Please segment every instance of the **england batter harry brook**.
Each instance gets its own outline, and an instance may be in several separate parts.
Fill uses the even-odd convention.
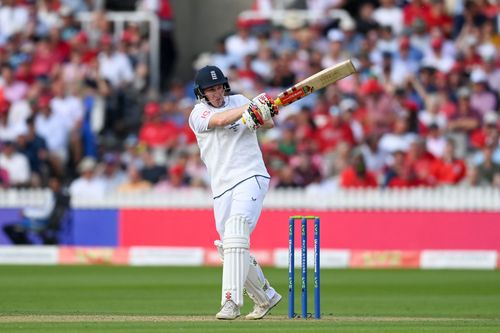
[[[255,228],[261,212],[264,198],[269,186],[270,177],[266,169],[255,131],[260,127],[271,128],[273,124],[272,117],[279,112],[271,97],[263,93],[251,101],[243,95],[228,95],[230,88],[228,80],[219,68],[214,66],[206,66],[196,73],[194,91],[199,101],[190,114],[189,125],[196,135],[202,159],[207,167],[211,180],[211,184],[214,200],[214,212],[217,231],[221,239],[214,242],[223,261],[223,270],[221,304],[221,310],[216,314],[216,318],[232,320],[240,316],[240,309],[243,304],[243,292],[244,288],[255,304],[253,311],[245,317],[248,319],[261,319],[281,300],[281,296],[269,284],[256,260],[249,252],[250,235]]]

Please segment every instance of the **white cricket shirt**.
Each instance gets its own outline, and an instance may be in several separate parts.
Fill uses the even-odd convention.
[[[197,103],[189,116],[189,124],[196,136],[200,150],[201,158],[207,167],[210,177],[213,196],[217,197],[236,186],[241,182],[254,176],[270,177],[264,164],[256,133],[251,131],[241,120],[222,128],[208,129],[209,120],[214,114],[239,107],[251,101],[243,95],[232,95],[226,97],[226,104],[220,108],[216,108],[204,103]]]

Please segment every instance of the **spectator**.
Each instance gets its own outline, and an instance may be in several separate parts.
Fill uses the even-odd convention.
[[[105,114],[106,108],[105,97],[110,95],[110,87],[108,83],[97,75],[96,77],[92,78],[87,77],[84,81],[81,94],[81,100],[84,111],[80,135],[83,155],[95,157],[97,156],[97,144],[99,134],[104,132],[104,127],[106,115]]]
[[[117,192],[125,194],[130,193],[130,194],[135,193],[142,193],[147,191],[152,188],[152,184],[146,180],[143,179],[139,170],[134,166],[130,165],[127,170],[127,180],[118,187]]]
[[[124,144],[124,151],[121,155],[120,160],[122,164],[127,166],[132,165],[141,170],[144,165],[144,162],[141,155],[142,151],[146,148],[143,144],[139,144],[137,136],[132,134],[125,139]]]
[[[426,64],[432,64],[437,70],[442,72],[447,73],[451,70],[455,62],[453,56],[452,52],[445,52],[445,39],[441,36],[436,36],[438,37],[433,37],[430,43],[431,48],[427,51],[422,61]]]
[[[374,3],[368,1],[360,4],[359,9],[359,15],[357,15],[356,20],[357,31],[366,36],[370,32],[375,30],[379,27],[379,23],[375,20],[374,15],[375,6]]]
[[[89,38],[88,34],[84,31],[79,31],[68,41],[70,45],[72,52],[80,55],[82,64],[88,64],[97,59],[98,51],[90,46]],[[76,63],[76,67],[79,68],[78,63],[78,59],[70,58],[71,63],[69,65],[70,69],[73,70]],[[68,71],[73,72],[68,69],[65,70]]]
[[[110,83],[111,89],[106,101],[107,103],[105,129],[110,132],[112,137],[120,139],[124,138],[132,125],[130,121],[134,122],[138,115],[134,112],[135,100],[131,98],[134,92],[132,84],[136,78],[129,58],[124,52],[115,48],[113,37],[105,31],[99,39],[99,47],[103,50],[97,55],[98,67],[98,75]],[[102,29],[106,29],[107,25],[103,25]],[[104,18],[103,24],[106,22]]]
[[[443,134],[443,130],[440,129],[438,125],[433,123],[429,125],[427,134],[426,139],[426,150],[430,153],[436,158],[441,158],[444,154],[447,141],[446,137]]]
[[[299,151],[299,152],[295,159],[290,162],[293,166],[293,171],[294,175],[293,177],[297,184],[301,187],[306,187],[313,183],[319,184],[321,180],[321,175],[320,170],[317,164],[313,160],[312,153],[304,149],[305,150]]]
[[[225,72],[229,72],[230,66],[237,66],[240,60],[238,56],[233,54],[229,54],[226,49],[225,40],[226,42],[226,37],[221,37],[215,42],[214,51],[211,55],[211,61],[208,62],[215,65]],[[262,51],[266,48],[261,48],[257,57],[256,63],[261,65],[263,65],[259,63],[264,59],[261,59],[266,52],[267,51]],[[196,68],[202,68],[205,64],[201,66],[196,66]],[[255,72],[259,72],[259,71],[254,68]],[[260,67],[258,64],[254,67]]]
[[[264,47],[260,47],[256,57],[253,58],[251,62],[251,67],[252,71],[259,75],[265,82],[269,82],[274,75],[273,67],[273,63],[275,56],[271,48],[267,46],[262,46]]]
[[[201,159],[198,147],[193,145],[189,150],[189,156],[186,162],[185,167],[186,178],[188,178],[191,186],[202,188],[209,188],[210,182],[207,168]]]
[[[448,126],[448,130],[456,141],[459,146],[460,156],[464,154],[469,145],[469,137],[473,131],[479,127],[481,122],[481,117],[477,111],[471,106],[470,99],[470,89],[463,87],[458,90],[457,95],[458,100],[457,103],[457,112],[449,118]]]
[[[321,153],[325,154],[335,149],[340,142],[346,142],[350,145],[355,145],[355,140],[351,125],[348,121],[351,119],[347,116],[343,116],[338,114],[334,115],[326,114],[328,115],[315,115],[315,122],[317,126],[317,131],[315,137],[315,141],[318,148]]]
[[[327,37],[330,43],[329,44],[328,52],[324,54],[324,55],[321,61],[321,65],[323,68],[327,68],[344,60],[349,57],[346,53],[343,48],[344,34],[341,30],[337,29],[333,29],[328,32]]]
[[[356,22],[351,18],[343,18],[340,23],[339,26],[344,36],[344,47],[347,51],[347,52],[350,57],[354,57],[358,52],[361,46],[362,41],[363,37],[357,30]]]
[[[160,107],[158,103],[154,102],[148,102],[144,108],[144,122],[139,133],[139,138],[140,142],[155,149],[159,149],[165,152],[173,148],[176,144],[178,135],[176,126],[171,121],[163,121]]]
[[[278,181],[276,183],[275,188],[278,189],[297,188],[301,186],[295,181],[294,176],[294,171],[292,167],[288,165],[284,165],[283,167],[279,169],[278,173],[275,175],[278,177]]]
[[[393,65],[396,70],[402,68],[406,68],[407,71],[414,75],[417,74],[418,70],[420,66],[420,62],[423,57],[423,53],[419,50],[412,46],[410,38],[407,36],[403,36],[399,41],[399,46],[397,50],[393,56]],[[406,72],[396,72],[401,76]],[[399,83],[399,79],[395,81]]]
[[[379,149],[386,153],[393,153],[399,150],[405,152],[407,152],[411,143],[415,141],[417,137],[415,133],[408,132],[408,118],[403,116],[397,118],[394,124],[394,128],[393,132],[389,132],[383,135],[380,140],[379,145]]]
[[[18,151],[28,158],[30,168],[32,172],[32,176],[37,177],[41,180],[43,184],[47,183],[50,172],[49,154],[46,142],[43,138],[36,133],[34,121],[34,116],[27,119],[27,126],[25,131],[21,132],[17,138]]]
[[[111,153],[107,153],[103,156],[102,169],[98,176],[99,182],[103,182],[105,193],[114,193],[127,179],[126,174],[122,171],[119,158],[117,154],[109,152]]]
[[[405,163],[406,156],[403,151],[395,151],[393,154],[392,162],[390,166],[385,170],[384,175],[383,187],[394,188],[402,188],[413,187],[418,185],[417,180],[414,174],[412,169],[408,167]]]
[[[335,150],[323,156],[322,155],[321,172],[324,179],[328,182],[328,178],[336,182],[340,173],[347,167],[349,166],[350,158],[352,150],[351,145],[345,142],[341,142],[336,146]],[[324,182],[322,182],[322,185],[325,185]]]
[[[3,45],[7,39],[24,29],[28,23],[29,15],[27,8],[21,5],[14,3],[17,1],[11,0],[3,0],[0,9],[0,45]]]
[[[430,153],[426,149],[426,144],[424,138],[420,138],[413,142],[410,146],[405,158],[405,163],[406,167],[410,169],[412,174],[415,176],[415,185],[422,186],[431,185],[432,169],[435,161],[435,157]]]
[[[486,74],[482,69],[476,69],[472,71],[470,79],[473,86],[473,90],[471,94],[470,100],[470,104],[472,108],[476,110],[480,115],[480,116],[484,116],[488,111],[497,109],[498,103],[498,96],[489,89],[488,82],[488,78]]]
[[[496,146],[491,144],[486,146],[481,150],[483,151],[484,161],[477,167],[479,182],[483,184],[489,185],[493,185],[493,182],[496,176],[496,175],[500,174],[500,164],[493,161],[493,153]]]
[[[70,61],[63,64],[61,70],[62,80],[67,84],[77,82],[82,82],[87,74],[88,69],[88,65],[82,61],[82,55],[79,51],[73,50],[70,55]]]
[[[81,138],[82,127],[84,119],[84,107],[81,98],[75,96],[78,94],[74,85],[65,91],[64,83],[60,80],[52,82],[52,87],[53,97],[50,102],[50,108],[56,117],[64,122],[68,138],[69,147],[72,155],[72,160],[77,164],[81,159],[83,154],[82,151],[83,150]]]
[[[141,170],[140,171],[142,178],[152,184],[158,183],[161,179],[165,177],[166,171],[165,173],[165,168],[157,164],[151,151],[147,149],[143,152],[142,157],[144,162]]]
[[[295,83],[296,77],[295,73],[292,72],[289,65],[289,61],[290,55],[289,51],[285,51],[280,54],[277,59],[274,63],[274,67],[273,69],[274,73],[274,77],[272,79],[270,83],[271,86],[284,88],[292,86]]]
[[[122,89],[134,80],[134,75],[131,63],[126,55],[122,52],[115,50],[113,43],[113,38],[109,35],[103,35],[100,40],[100,46],[103,51],[98,54],[99,70],[99,74],[104,78],[110,82],[115,89]]]
[[[363,83],[363,84],[360,88],[360,95],[359,97],[366,108],[367,115],[368,129],[369,132],[377,134],[382,134],[388,132],[392,129],[397,113],[397,108],[393,97],[388,94],[376,79],[369,79]]]
[[[464,5],[463,11],[455,16],[454,20],[453,33],[454,36],[457,36],[462,29],[473,27],[478,27],[487,20],[485,16],[481,11],[481,9],[479,5],[476,1],[472,0],[465,0]]]
[[[486,139],[484,141],[484,146],[480,147],[482,149],[474,153],[473,157],[473,163],[477,165],[484,163],[485,159],[484,152],[481,150],[486,146],[490,146],[493,150],[492,155],[492,159],[494,163],[500,164],[500,143],[499,136],[500,138],[499,130],[496,123],[494,124],[491,122],[492,118],[487,125]]]
[[[231,35],[226,39],[225,43],[225,47],[229,55],[234,56],[238,58],[238,66],[242,63],[243,59],[246,55],[257,54],[259,47],[259,43],[258,39],[251,35],[250,28],[246,22],[240,19],[236,24],[237,32]]]
[[[356,151],[353,156],[349,167],[342,171],[340,175],[340,183],[341,187],[346,188],[375,188],[378,186],[377,181],[375,176],[372,172],[367,170],[363,156],[363,155]]]
[[[403,11],[396,5],[394,0],[381,0],[380,3],[381,6],[374,10],[373,16],[380,26],[390,26],[392,31],[396,34],[400,34],[403,29]]]
[[[432,168],[432,176],[434,181],[436,185],[456,185],[465,177],[466,173],[466,165],[462,159],[458,159],[455,154],[455,145],[452,140],[448,140],[445,147],[444,152],[442,157],[436,160]]]
[[[48,40],[50,48],[53,52],[52,56],[57,60],[59,64],[58,69],[60,69],[60,64],[64,63],[64,62],[68,61],[71,50],[70,47],[66,41],[61,39],[61,30],[59,26],[53,27],[49,30]],[[75,32],[73,31],[69,32],[70,36]],[[68,27],[62,27],[66,29]],[[68,38],[69,40],[69,35]]]
[[[43,38],[36,43],[31,64],[31,71],[35,77],[45,77],[52,78],[58,70],[60,58],[54,57],[54,50],[49,42],[49,39]]]
[[[483,186],[487,185],[484,182],[480,181],[478,168],[476,166],[472,165],[467,167],[467,171],[466,175],[459,185],[463,186],[462,187],[471,188]]]
[[[380,136],[373,134],[371,134],[366,137],[365,141],[359,148],[360,152],[363,156],[367,170],[376,174],[380,173],[385,165],[388,155],[386,151],[380,149]]]
[[[423,18],[417,18],[413,23],[410,29],[408,29],[408,33],[410,37],[412,45],[421,52],[425,54],[429,51],[430,47],[430,42],[432,38],[428,32],[428,26],[426,22]]]
[[[3,64],[1,67],[0,89],[2,89],[4,98],[11,103],[14,103],[23,99],[24,99],[28,91],[28,86],[25,82],[17,80],[14,75],[13,68],[7,64]]]
[[[382,61],[380,66],[375,66],[374,71],[376,75],[378,80],[384,87],[385,91],[394,91],[396,86],[399,86],[403,84],[406,78],[407,73],[401,73],[401,68],[396,68],[394,65],[392,52],[388,51],[384,51],[382,54]]]
[[[415,22],[419,20],[426,22],[428,21],[431,14],[431,8],[429,3],[424,0],[414,0],[405,4],[403,8],[403,22],[406,27],[410,27],[414,26]]]
[[[428,129],[431,124],[436,124],[441,130],[445,130],[447,123],[447,119],[444,113],[441,112],[442,108],[442,101],[440,97],[436,94],[431,94],[426,97],[425,101],[425,105],[426,109],[419,112],[418,116],[419,124],[419,132],[424,134],[428,132]]]
[[[9,122],[9,115],[10,103],[5,100],[0,100],[0,141],[14,140],[16,136],[16,129],[13,124]]]
[[[431,0],[429,4],[430,8],[428,13],[427,22],[430,30],[439,29],[443,32],[445,36],[452,36],[453,30],[453,19],[447,12],[445,6],[445,0]]]
[[[15,187],[24,187],[29,185],[30,178],[31,172],[29,165],[28,159],[22,154],[17,152],[15,144],[13,141],[4,141],[3,144],[2,150],[0,154],[0,167],[7,171],[8,176],[9,184]]]
[[[496,47],[488,47],[486,52],[482,56],[484,64],[483,69],[488,78],[488,84],[492,91],[499,95],[500,95],[500,68],[497,67],[496,63],[497,57],[496,59],[497,54]]]
[[[187,184],[186,181],[186,177],[185,170],[184,166],[180,165],[181,164],[177,164],[172,166],[168,172],[168,178],[163,180],[159,182],[154,186],[154,190],[158,192],[166,192],[171,191],[182,188],[185,188]]]
[[[278,141],[278,149],[280,153],[288,157],[295,155],[297,152],[298,143],[295,134],[295,129],[296,129],[294,124],[290,122],[285,122],[282,127],[282,131],[281,131],[279,140]]]
[[[70,184],[69,191],[72,197],[81,198],[88,198],[99,199],[104,197],[106,188],[103,180],[97,177],[96,172],[97,163],[95,159],[90,157],[84,157],[78,165],[78,171],[81,176],[77,178]]]
[[[37,102],[35,122],[35,128],[37,133],[46,141],[49,153],[49,160],[52,168],[57,175],[62,176],[66,173],[64,168],[68,159],[68,140],[69,136],[68,123],[64,121],[64,119],[57,115],[52,111],[50,103],[51,97],[47,96],[40,96]]]
[[[471,144],[473,148],[480,149],[488,145],[494,145],[499,139],[499,117],[497,112],[493,110],[489,110],[483,117],[482,122],[482,127],[478,129],[471,133]]]

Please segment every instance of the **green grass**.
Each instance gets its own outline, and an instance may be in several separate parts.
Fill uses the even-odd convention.
[[[266,320],[254,322],[242,320],[223,322],[212,320],[219,307],[221,268],[123,267],[95,266],[0,266],[0,332],[107,332],[236,332],[343,332],[500,332],[500,271],[352,270],[322,270],[322,308],[323,320],[287,320],[287,271],[265,268],[266,276],[285,298]],[[300,291],[296,289],[296,311],[300,311]],[[167,316],[198,316],[196,320],[182,317],[172,321]],[[242,313],[250,312],[251,304],[248,298]],[[310,286],[310,312],[312,308],[312,286]],[[116,319],[110,316],[125,316]]]

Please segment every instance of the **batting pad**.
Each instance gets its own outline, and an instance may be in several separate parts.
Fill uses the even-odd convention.
[[[256,304],[260,306],[269,306],[269,301],[271,299],[267,296],[266,291],[270,288],[266,279],[265,278],[261,268],[254,257],[250,255],[249,268],[246,281],[244,286],[249,296],[254,302]]]
[[[249,296],[254,302],[256,304],[260,306],[269,306],[269,300],[275,295],[264,276],[263,272],[255,257],[250,254],[249,257],[249,268],[248,272],[247,277],[244,284],[244,288]],[[217,248],[218,253],[221,261],[224,261],[224,254],[223,243],[219,240],[215,240],[214,244]],[[271,297],[267,296],[271,293]]]
[[[249,266],[249,224],[243,216],[232,216],[226,221],[223,243],[224,254],[223,271],[223,280],[221,306],[228,300],[234,301],[240,308],[243,304],[243,290],[245,281],[247,277]]]

